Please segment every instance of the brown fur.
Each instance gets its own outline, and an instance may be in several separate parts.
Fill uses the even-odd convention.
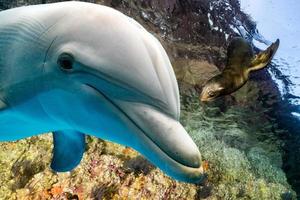
[[[221,74],[215,76],[206,82],[204,86],[200,95],[200,101],[210,101],[215,99],[221,96],[230,94],[234,92],[243,86],[247,81],[249,77],[249,73],[263,68],[270,62],[277,50],[279,45],[279,40],[278,40],[265,50],[254,56],[253,50],[251,46],[245,39],[241,38],[234,38],[231,42],[227,50],[227,62],[225,67]]]

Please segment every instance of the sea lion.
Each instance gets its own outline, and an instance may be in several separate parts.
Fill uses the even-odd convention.
[[[62,172],[72,170],[80,161],[85,149],[85,134],[89,134],[100,138],[128,146],[137,150],[168,175],[178,180],[189,182],[199,182],[202,178],[201,156],[197,146],[179,122],[180,110],[179,92],[176,78],[168,57],[159,41],[134,20],[111,8],[99,5],[74,1],[17,8],[0,12],[0,137],[0,141],[12,141],[47,132],[53,132],[54,142],[53,158],[51,166],[53,170]]]
[[[203,87],[199,99],[204,102],[207,101],[211,101],[221,96],[230,94],[234,92],[240,88],[246,83],[249,78],[249,74],[250,72],[262,69],[271,61],[279,46],[279,38],[273,43],[265,50],[255,55],[251,46],[245,39],[239,37],[233,39],[228,47],[227,52],[227,62],[223,72],[213,77],[206,82]]]

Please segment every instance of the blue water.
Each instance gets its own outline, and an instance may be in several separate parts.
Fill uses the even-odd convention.
[[[261,42],[254,40],[254,44],[259,48],[264,48],[279,37],[281,43],[278,51],[273,60],[276,70],[280,70],[281,74],[280,76],[276,75],[272,69],[269,70],[271,73],[281,92],[283,100],[287,100],[293,105],[299,107],[293,111],[292,114],[300,119],[300,114],[299,110],[300,104],[300,36],[299,38],[300,30],[300,0],[295,0],[241,0],[241,7],[243,11],[250,15],[257,24],[257,28],[261,36],[263,36],[265,40],[260,40]]]

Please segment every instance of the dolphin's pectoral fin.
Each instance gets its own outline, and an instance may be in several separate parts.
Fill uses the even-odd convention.
[[[249,67],[249,71],[255,71],[263,68],[271,61],[277,50],[279,46],[279,39],[277,39],[276,42],[272,43],[265,51],[262,51],[256,55],[255,56],[252,60],[250,65]]]
[[[53,133],[54,146],[53,151],[53,156],[52,160],[51,167],[54,171],[60,172],[64,172],[69,171],[76,167],[80,162],[82,158],[83,154],[85,150],[85,135],[79,132],[71,130],[68,130],[64,131],[57,131]]]

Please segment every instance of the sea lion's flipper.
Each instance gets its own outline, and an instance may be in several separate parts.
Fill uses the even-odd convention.
[[[58,131],[53,133],[54,148],[53,149],[53,156],[52,160],[51,167],[54,171],[60,172],[64,172],[69,171],[76,167],[80,162],[82,158],[83,154],[85,150],[85,135],[79,132],[71,130],[68,130],[64,131]]]
[[[279,46],[279,39],[277,39],[276,42],[272,43],[265,51],[262,51],[256,55],[254,57],[252,60],[248,69],[250,71],[255,71],[263,68],[271,61],[277,50]]]

